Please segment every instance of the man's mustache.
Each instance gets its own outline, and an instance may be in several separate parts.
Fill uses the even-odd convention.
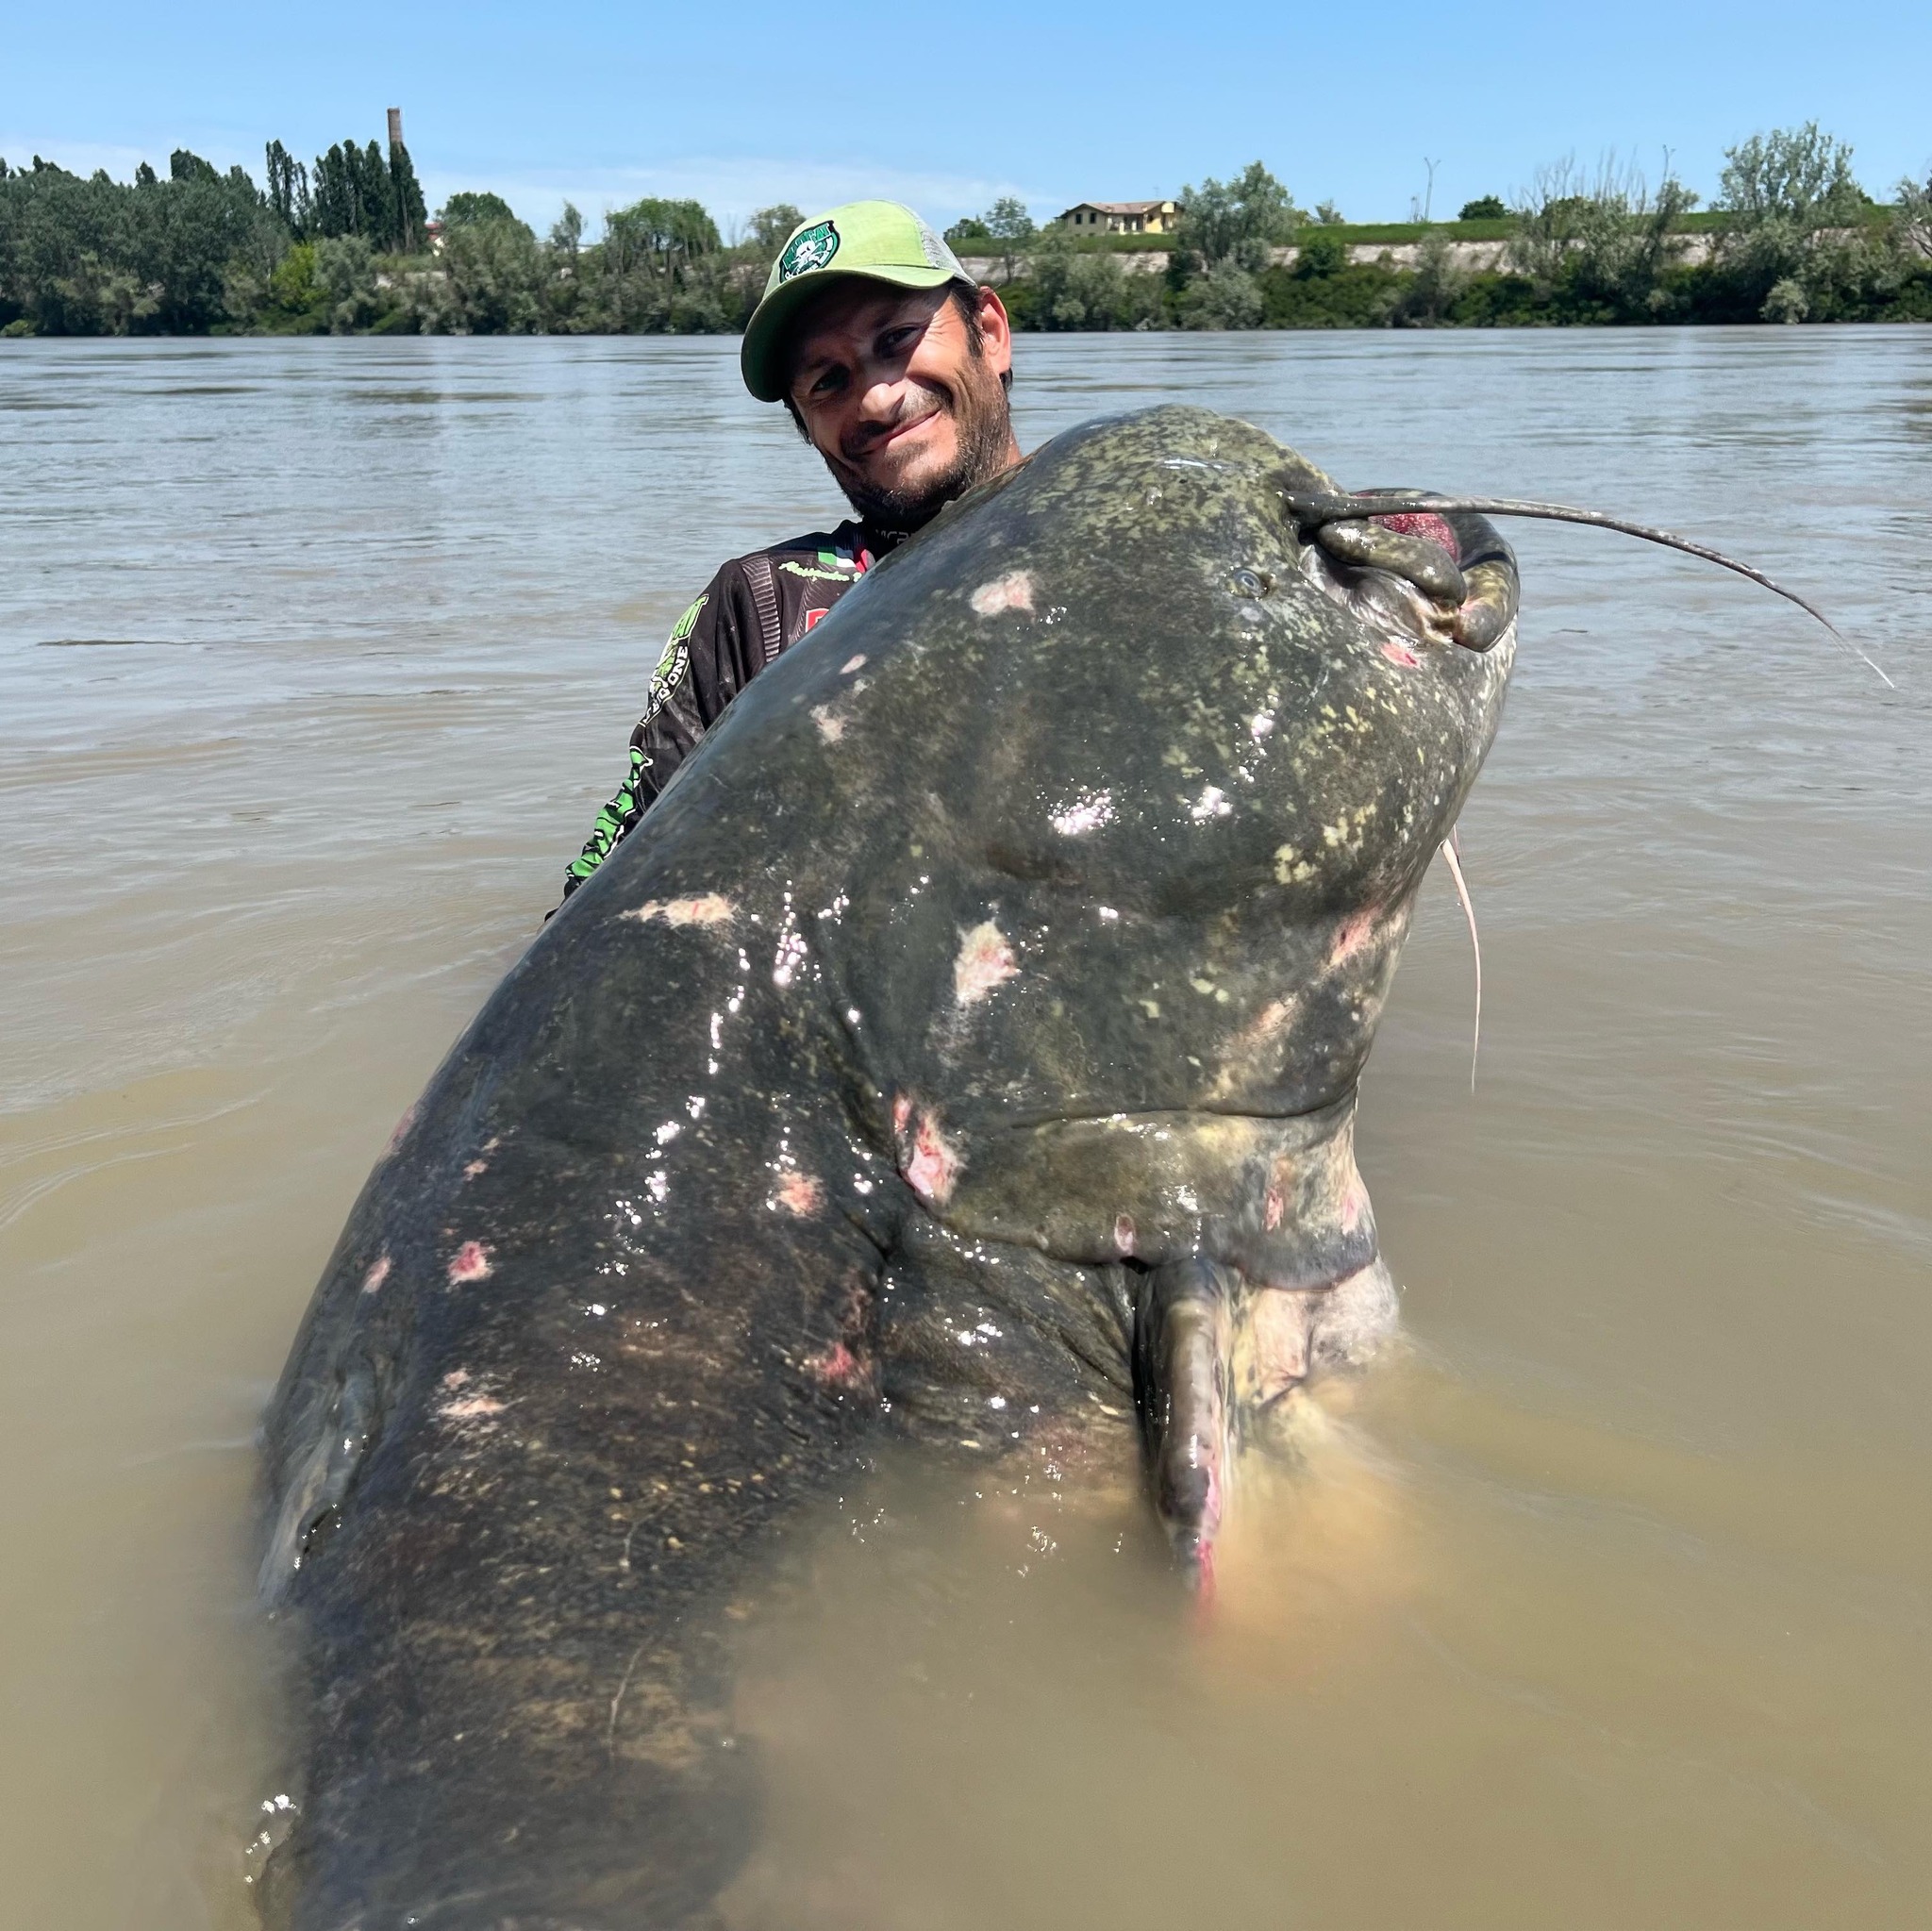
[[[862,423],[840,440],[840,453],[849,463],[858,463],[881,441],[904,429],[952,408],[951,399],[941,391],[925,391],[927,405],[918,409],[902,401],[890,421]]]

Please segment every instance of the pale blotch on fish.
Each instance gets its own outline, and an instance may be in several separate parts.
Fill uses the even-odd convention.
[[[644,924],[659,921],[675,928],[693,926],[709,927],[730,923],[737,910],[729,899],[714,891],[665,901],[653,900],[620,916]]]
[[[809,713],[824,741],[828,743],[837,743],[842,739],[844,732],[844,722],[834,713],[830,706],[821,705],[813,707]]]
[[[970,608],[980,617],[991,617],[1008,611],[1018,611],[1030,615],[1034,612],[1034,579],[1028,571],[1016,571],[983,584],[970,595]]]
[[[989,998],[1000,985],[1016,976],[1020,970],[1012,946],[991,919],[962,934],[962,941],[953,968],[956,1002],[961,1008]]]
[[[814,1176],[795,1171],[783,1175],[768,1205],[774,1210],[781,1209],[797,1219],[812,1218],[821,1212],[824,1204],[824,1190],[821,1182]]]
[[[364,1293],[373,1294],[378,1291],[388,1277],[392,1264],[390,1257],[385,1251],[370,1267],[363,1277],[362,1290]]]
[[[864,666],[868,660],[863,653],[854,655],[841,667],[841,675],[848,675],[854,674]]]
[[[1197,823],[1230,815],[1233,807],[1221,789],[1211,784],[1205,787],[1199,797],[1189,806],[1190,817]]]

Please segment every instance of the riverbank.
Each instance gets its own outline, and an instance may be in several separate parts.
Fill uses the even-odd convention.
[[[1617,183],[1545,196],[1503,218],[1379,226],[1312,221],[1257,164],[1233,185],[1206,181],[1175,236],[1078,237],[1058,225],[1035,230],[1021,208],[1007,241],[961,241],[968,272],[1000,289],[1018,328],[1037,331],[1872,322],[1932,320],[1932,191],[1902,182],[1895,206],[1867,201],[1850,181],[1793,212],[1771,202],[1696,212],[1673,182],[1657,197]],[[235,334],[727,334],[743,328],[800,211],[787,204],[760,209],[729,240],[698,202],[648,199],[607,212],[595,241],[573,207],[541,239],[493,193],[452,194],[434,224],[258,189],[240,167],[224,175],[187,151],[175,153],[167,180],[144,166],[131,184],[75,175],[37,158],[30,171],[0,170],[0,337]],[[270,150],[283,188],[289,162]]]

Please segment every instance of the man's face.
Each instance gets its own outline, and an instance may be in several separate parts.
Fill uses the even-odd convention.
[[[790,393],[808,436],[860,516],[888,528],[916,529],[954,497],[1019,458],[1001,377],[1011,366],[1010,328],[1003,307],[991,290],[977,290],[978,341],[945,289],[908,291],[855,280],[834,284],[800,318]]]

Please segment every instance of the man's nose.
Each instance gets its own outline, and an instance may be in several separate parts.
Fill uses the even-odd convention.
[[[905,380],[899,373],[881,369],[860,371],[858,408],[858,419],[864,424],[885,426],[895,421],[903,407]]]

